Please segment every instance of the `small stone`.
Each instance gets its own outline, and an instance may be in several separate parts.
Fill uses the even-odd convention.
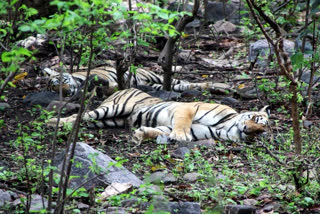
[[[7,203],[11,202],[11,195],[7,191],[0,189],[0,207],[1,207]]]
[[[243,205],[248,205],[253,206],[257,205],[258,201],[254,199],[247,199],[243,200]]]
[[[230,22],[222,20],[217,21],[215,24],[209,26],[209,27],[213,27],[215,33],[229,34],[232,33],[236,32],[237,28],[235,25]]]
[[[178,180],[177,179],[172,173],[168,173],[163,179],[163,182],[166,184],[170,183],[174,183]]]
[[[311,121],[307,120],[303,120],[303,124],[304,128],[310,128],[313,124]]]
[[[225,180],[227,177],[226,176],[222,174],[217,174],[219,175],[215,178],[218,180]]]
[[[232,214],[255,214],[256,212],[256,208],[252,206],[244,205],[229,205],[225,207],[225,213]]]
[[[176,100],[180,98],[181,96],[181,94],[177,92],[172,91],[158,90],[159,91],[154,91],[146,92],[150,95],[154,97],[158,97],[164,100],[168,100],[166,101],[172,100]]]
[[[171,144],[171,142],[168,136],[166,135],[159,135],[156,139],[156,143],[159,144]]]
[[[193,173],[186,173],[183,177],[184,180],[188,182],[194,182],[198,180],[200,176],[200,174],[196,172],[191,172]]]
[[[184,158],[186,154],[190,153],[190,149],[189,149],[186,147],[180,147],[178,148],[173,152],[172,157],[183,159],[184,159]]]
[[[146,180],[151,183],[156,184],[160,184],[161,182],[166,183],[173,183],[177,181],[177,180],[172,173],[164,172],[166,171],[159,171],[152,173]]]

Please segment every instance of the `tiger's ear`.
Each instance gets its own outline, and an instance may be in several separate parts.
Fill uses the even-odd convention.
[[[269,118],[270,116],[271,110],[269,105],[264,106],[262,109],[261,108],[259,112],[266,112]]]

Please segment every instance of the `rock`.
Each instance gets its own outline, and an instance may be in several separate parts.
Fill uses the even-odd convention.
[[[184,30],[186,31],[184,32],[188,32],[192,33],[194,31],[199,29],[201,25],[201,21],[199,19],[195,18],[194,20],[186,25]]]
[[[30,211],[39,211],[43,209],[46,209],[48,205],[48,203],[47,199],[46,199],[39,195],[32,195],[31,198],[32,198],[31,201]]]
[[[75,112],[79,110],[80,106],[80,104],[70,103],[63,101],[62,102],[54,100],[55,101],[50,102],[46,109],[49,111],[54,111],[58,112],[61,107],[63,107],[63,112],[66,113],[66,114]]]
[[[195,172],[191,172],[193,173],[186,173],[183,177],[184,180],[188,182],[194,182],[198,180],[200,176],[200,174]]]
[[[177,180],[172,173],[170,173],[163,171],[158,171],[153,173],[150,176],[144,180],[146,181],[155,184],[165,183],[165,184],[169,183],[173,183],[177,181]]]
[[[221,99],[221,103],[227,105],[233,105],[241,103],[240,102],[240,101],[234,98],[230,97],[224,97]]]
[[[187,90],[183,92],[182,91],[181,97],[186,98],[196,98],[202,95],[202,93],[200,91],[196,90]]]
[[[56,93],[55,92],[43,91],[44,92],[32,93],[28,94],[26,98],[23,101],[23,103],[27,103],[31,105],[36,105],[47,106],[54,100],[59,100],[59,95]]]
[[[265,67],[269,65],[270,62],[269,55],[273,55],[274,51],[273,47],[268,42],[266,39],[262,39],[250,44],[249,53],[249,61],[252,62],[256,62],[261,67]],[[287,53],[288,51],[289,56],[290,56],[294,53],[295,49],[295,43],[289,40],[284,40],[284,48]],[[257,62],[256,60],[257,56],[258,57]],[[263,60],[260,59],[263,58]]]
[[[201,214],[201,211],[200,204],[195,202],[170,202],[169,205],[171,212],[169,213],[174,214]]]
[[[281,207],[281,206],[280,204],[276,202],[272,202],[272,203],[267,205],[263,207],[263,211],[266,212],[278,211]]]
[[[105,187],[112,183],[129,183],[136,187],[142,184],[142,181],[124,167],[108,166],[117,162],[108,156],[84,143],[80,142],[77,142],[74,158],[74,163],[71,170],[71,175],[76,177],[70,180],[70,188],[74,189],[86,181],[92,179],[94,179],[84,185],[85,189],[89,189],[93,186],[101,186]],[[64,151],[57,156],[56,165],[60,171],[62,163],[65,153]],[[100,169],[101,176],[99,176],[90,169],[94,164],[94,169]],[[93,163],[93,158],[95,159],[95,163]]]
[[[256,212],[256,208],[252,206],[244,205],[229,205],[225,207],[225,212],[223,213],[232,214],[255,214]]]
[[[172,157],[183,159],[184,159],[185,155],[189,153],[190,153],[190,149],[186,147],[180,147],[178,148],[172,153]]]
[[[231,92],[232,88],[230,85],[223,83],[213,83],[211,88],[210,89],[210,93],[213,94],[227,94]]]
[[[210,23],[213,23],[220,20],[226,20],[231,22],[235,24],[239,24],[242,17],[246,16],[248,15],[241,15],[240,16],[239,11],[245,10],[244,5],[240,5],[239,2],[232,2],[228,1],[222,2],[215,1],[211,2],[208,2],[208,4],[206,8],[205,8],[207,11],[205,15],[206,20]]]
[[[168,200],[169,199],[167,199],[162,195],[156,195],[155,197],[154,195],[151,202],[154,208],[152,211],[152,213],[162,213],[166,212],[170,213],[170,206]]]
[[[12,202],[11,196],[9,192],[2,189],[0,189],[0,207],[1,207],[8,203]]]
[[[305,45],[304,49],[305,53],[308,52],[312,52],[313,50],[313,48],[311,42],[307,40],[305,43]],[[296,39],[295,42],[295,50],[297,51],[301,51],[302,45],[302,40],[300,39]]]
[[[220,20],[215,23],[215,24],[208,26],[213,28],[213,32],[215,33],[222,34],[228,34],[226,35],[233,33],[235,33],[237,31],[237,27],[233,24],[230,22],[222,20]]]
[[[313,124],[313,122],[308,120],[303,120],[303,127],[306,128],[310,128]]]
[[[127,192],[132,186],[132,184],[128,183],[113,183],[106,187],[104,191],[104,192],[101,193],[101,197],[98,199],[103,200],[104,200],[108,198],[109,197],[123,193]]]
[[[239,94],[242,99],[256,99],[259,97],[257,96],[262,96],[263,94],[263,92],[262,92],[258,89],[254,87],[246,87],[239,89],[238,87],[237,92]]]
[[[167,135],[159,135],[158,137],[157,135],[156,142],[158,144],[171,144],[172,143]]]
[[[157,97],[158,97],[164,100],[176,100],[181,97],[181,94],[177,92],[171,91],[160,90],[158,91],[154,91],[146,92],[152,96]]]
[[[109,207],[106,209],[106,213],[111,214],[127,214],[126,210],[124,209],[126,208],[118,207]]]
[[[303,72],[301,77],[301,81],[305,82],[305,83],[309,84],[311,75],[311,71],[309,70],[307,70]],[[320,82],[320,78],[319,76],[315,74],[313,78],[313,84],[318,83]]]
[[[186,147],[190,149],[194,148],[195,147],[200,147],[204,146],[210,148],[212,148],[216,146],[216,144],[215,140],[211,139],[206,139],[208,140],[202,140],[187,142],[177,142],[178,146],[181,147]]]
[[[0,110],[6,110],[4,109],[9,108],[12,107],[8,104],[6,103],[2,103],[1,101],[0,106]]]
[[[254,199],[247,199],[243,200],[243,205],[245,205],[254,206],[258,204],[258,201]]]

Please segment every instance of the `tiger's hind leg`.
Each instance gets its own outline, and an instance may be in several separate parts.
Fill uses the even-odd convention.
[[[132,141],[138,145],[145,140],[150,139],[154,139],[158,137],[160,135],[164,135],[169,136],[172,130],[172,128],[168,126],[159,126],[154,128],[152,127],[148,127],[142,126],[134,131]]]

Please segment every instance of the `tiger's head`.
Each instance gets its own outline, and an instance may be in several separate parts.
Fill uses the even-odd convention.
[[[73,95],[77,92],[80,84],[71,74],[64,72],[62,75],[62,91],[64,96],[68,96]],[[60,73],[48,68],[45,68],[43,71],[44,74],[49,77],[48,86],[49,90],[59,93],[60,81]]]
[[[253,137],[266,131],[269,125],[270,107],[266,106],[261,109],[261,110],[256,112],[252,111],[247,112],[239,114],[240,118],[238,121],[238,126],[239,130],[246,136],[241,136],[244,138],[248,138]]]

